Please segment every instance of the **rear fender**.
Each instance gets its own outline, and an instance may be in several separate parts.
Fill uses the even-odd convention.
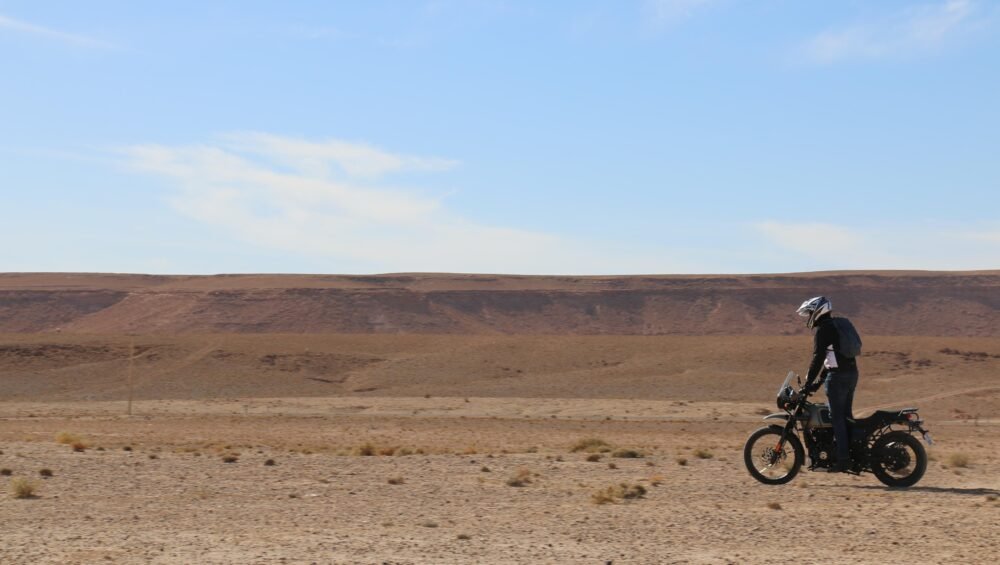
[[[775,413],[764,417],[763,419],[764,421],[771,420],[782,420],[787,422],[790,416],[786,413]]]

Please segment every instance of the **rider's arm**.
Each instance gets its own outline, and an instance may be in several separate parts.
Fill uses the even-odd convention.
[[[832,323],[824,323],[819,326],[814,337],[814,348],[812,358],[807,375],[805,386],[806,389],[811,389],[815,380],[820,377],[827,351],[828,346],[833,345],[836,338],[836,329]]]

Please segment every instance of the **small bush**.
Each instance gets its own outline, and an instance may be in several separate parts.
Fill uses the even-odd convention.
[[[462,540],[470,540],[471,538],[472,537],[466,534],[459,534],[457,537],[457,539]]]
[[[35,497],[36,486],[30,481],[21,477],[14,477],[10,483],[10,492],[15,498],[22,499],[32,498]]]
[[[482,472],[486,473],[491,472],[491,470],[490,468],[486,466],[482,466],[480,470]]]
[[[11,476],[12,474],[12,470],[8,468],[2,468],[4,469],[0,469],[0,476]]]
[[[644,456],[643,452],[633,449],[618,449],[612,453],[612,456],[618,458],[640,458]]]
[[[274,459],[267,459],[264,463],[265,466],[272,466],[276,465],[276,464]]]
[[[597,462],[601,460],[603,456],[602,455],[597,453],[592,453],[594,454],[590,454],[586,457],[586,461],[591,462]]]
[[[388,484],[393,485],[399,485],[404,483],[405,482],[403,477],[399,476],[395,477],[392,477],[387,480]]]
[[[578,441],[570,447],[570,451],[575,453],[583,451],[590,453],[605,453],[611,451],[611,445],[599,438],[586,438]]]
[[[661,475],[655,475],[651,477],[650,477],[649,481],[652,486],[657,486],[661,485],[664,481],[665,480],[663,476]]]
[[[643,498],[647,491],[643,486],[637,484],[622,483],[607,487],[596,492],[592,496],[592,501],[597,504],[603,504],[612,503],[621,500],[630,500]]]
[[[51,469],[47,468],[43,468],[39,470],[39,474],[41,477],[48,478],[53,476],[53,472]]]
[[[437,523],[432,521],[425,521],[420,524],[421,526],[429,528],[435,528],[439,527]]]
[[[686,466],[688,462],[687,458],[681,456],[676,458],[676,463],[681,466]]]
[[[393,446],[394,447],[387,447],[378,449],[378,454],[384,456],[390,456],[394,455],[398,448]]]
[[[947,459],[947,464],[952,467],[964,468],[969,466],[971,462],[971,458],[968,454],[959,452],[950,454]]]
[[[72,444],[72,448],[74,452],[84,452],[89,446],[85,443],[81,441],[77,441]]]
[[[515,474],[506,481],[506,485],[513,487],[523,487],[532,483],[532,474],[530,470],[523,468],[518,470]]]
[[[130,446],[125,445],[122,449],[127,452],[130,452],[134,449]]]
[[[62,444],[67,445],[71,445],[79,442],[82,440],[77,435],[67,432],[63,431],[58,433],[55,438],[56,442]]]
[[[714,454],[710,451],[706,449],[698,448],[693,453],[697,458],[702,459],[710,459],[714,457]]]
[[[777,510],[781,510],[782,508],[781,504],[777,502],[770,502],[766,505],[768,509]]]
[[[158,455],[154,453],[152,453],[148,455],[148,457],[149,459],[154,460],[158,459]]]
[[[608,468],[613,470],[618,468],[617,464],[613,462],[609,462],[608,464]]]
[[[234,463],[238,461],[238,456],[231,454],[229,454],[222,457],[222,461],[225,463]]]
[[[376,448],[370,443],[366,443],[357,447],[355,451],[358,456],[374,456],[376,453]]]

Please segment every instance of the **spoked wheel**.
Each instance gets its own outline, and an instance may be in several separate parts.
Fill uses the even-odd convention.
[[[804,453],[802,445],[796,435],[789,434],[784,444],[779,450],[778,445],[784,431],[783,427],[775,426],[769,426],[755,431],[747,440],[744,450],[744,459],[747,469],[755,479],[765,484],[776,485],[787,483],[797,475],[804,461]]]
[[[904,431],[894,431],[881,436],[874,444],[872,448],[872,470],[876,477],[884,484],[891,487],[908,487],[917,483],[922,477],[926,470],[927,464],[927,456],[924,448],[916,437]]]

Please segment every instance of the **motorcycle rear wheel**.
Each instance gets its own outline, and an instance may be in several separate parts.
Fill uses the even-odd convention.
[[[790,481],[798,474],[804,461],[804,450],[797,436],[793,434],[789,434],[783,447],[779,453],[775,448],[784,432],[784,427],[776,426],[768,426],[757,430],[750,435],[744,447],[744,462],[750,474],[759,482],[770,485],[777,485],[784,484]]]
[[[872,471],[879,481],[890,487],[897,488],[903,488],[912,486],[918,482],[925,473],[928,459],[924,447],[916,437],[904,431],[894,431],[881,436],[874,444],[872,448]]]

